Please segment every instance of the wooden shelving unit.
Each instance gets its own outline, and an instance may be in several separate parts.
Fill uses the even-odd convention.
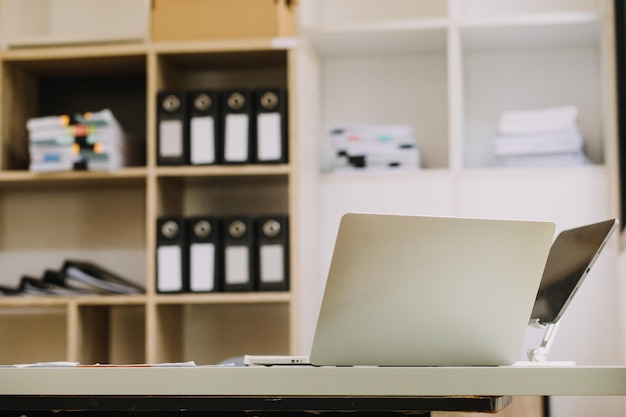
[[[145,286],[146,294],[129,296],[48,297],[26,296],[0,298],[0,336],[6,341],[0,354],[0,364],[66,360],[84,363],[155,363],[193,360],[200,364],[209,364],[247,353],[286,353],[298,351],[299,281],[302,270],[299,265],[300,213],[299,167],[301,131],[295,121],[301,109],[298,94],[303,79],[295,73],[295,64],[307,65],[306,54],[294,39],[254,39],[230,42],[218,41],[46,47],[27,49],[10,49],[0,52],[0,144],[0,261],[3,265],[0,280],[4,285],[17,285],[22,274],[38,275],[48,268],[59,268],[64,258],[91,259]],[[208,294],[157,294],[155,287],[156,218],[165,215],[189,216],[194,215],[263,214],[289,213],[292,266],[289,292],[212,293]],[[208,166],[156,166],[156,93],[162,89],[260,87],[279,86],[289,89],[289,163],[276,165]],[[113,172],[65,172],[41,174],[28,172],[26,120],[49,112],[56,107],[57,114],[110,108],[125,128],[145,140],[145,162]]]

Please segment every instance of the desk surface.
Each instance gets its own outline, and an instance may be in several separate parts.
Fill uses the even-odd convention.
[[[479,367],[315,367],[284,366],[280,367],[203,367],[173,368],[161,367],[143,368],[139,367],[15,368],[0,368],[0,397],[37,395],[56,396],[241,396],[287,397],[291,396],[362,397],[472,396],[549,395],[626,395],[626,367],[551,367],[547,366]]]

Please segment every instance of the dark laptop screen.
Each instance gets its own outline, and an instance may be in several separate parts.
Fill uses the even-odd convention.
[[[617,221],[613,219],[561,232],[551,247],[532,314],[531,319],[537,319],[541,323],[554,323],[560,318],[580,285],[615,226]]]

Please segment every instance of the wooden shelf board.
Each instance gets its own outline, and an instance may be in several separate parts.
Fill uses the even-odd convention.
[[[88,305],[101,306],[132,305],[141,305],[146,303],[147,296],[143,294],[121,295],[112,294],[110,295],[68,296],[12,296],[0,297],[0,309],[9,308],[20,308],[24,307],[33,308],[60,307],[64,307],[70,304],[76,304],[80,306],[90,306]]]
[[[156,174],[160,177],[182,177],[205,176],[235,176],[274,175],[288,175],[291,171],[290,166],[286,164],[272,165],[251,165],[234,165],[228,166],[224,165],[216,166],[198,166],[166,167],[162,166],[156,168]]]
[[[288,37],[282,38],[279,37],[275,38],[257,38],[243,39],[221,40],[212,40],[166,41],[153,42],[148,44],[148,49],[157,53],[164,54],[199,53],[224,52],[233,53],[249,51],[258,51],[295,48],[300,43],[297,38]]]
[[[144,167],[129,167],[118,170],[112,171],[67,171],[61,172],[39,173],[19,170],[11,171],[0,171],[0,189],[4,188],[45,185],[53,183],[56,184],[75,184],[94,183],[117,182],[140,182],[145,181],[147,174],[147,169]]]
[[[159,294],[154,297],[157,304],[166,304],[170,305],[175,304],[245,304],[272,303],[290,303],[293,295],[289,292],[244,292],[240,293],[220,293],[188,294]]]
[[[8,296],[4,297],[0,297],[0,309],[11,308],[15,307],[18,308],[30,308],[63,307],[67,306],[69,300],[67,297],[45,296]]]
[[[144,294],[134,294],[124,295],[110,294],[112,295],[90,296],[84,296],[71,298],[70,300],[80,306],[97,306],[142,305],[146,304],[147,296]]]

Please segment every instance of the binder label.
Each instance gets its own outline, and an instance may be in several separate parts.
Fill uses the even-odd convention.
[[[278,244],[261,245],[260,252],[260,281],[266,283],[279,283],[285,281],[285,272],[283,268],[284,262],[284,249],[282,245]]]
[[[214,263],[215,257],[215,245],[212,243],[195,243],[190,246],[190,289],[198,292],[215,290],[214,285],[215,280],[214,273],[215,267]]]
[[[157,271],[158,275],[157,280],[158,286],[158,290],[162,292],[174,292],[182,290],[182,269],[181,248],[178,246],[168,245],[158,247],[157,252]]]
[[[258,130],[258,147],[257,154],[259,160],[277,160],[282,157],[281,142],[282,142],[281,133],[281,119],[279,113],[262,113],[257,116]]]
[[[192,164],[207,164],[215,162],[215,148],[214,125],[214,119],[210,116],[203,117],[193,117],[190,123],[191,149],[190,156]]]
[[[225,123],[225,143],[224,156],[226,161],[240,161],[245,162],[248,158],[248,139],[249,135],[248,128],[249,128],[248,115],[244,114],[230,114],[226,116]]]
[[[159,126],[160,132],[159,138],[160,152],[160,156],[165,157],[172,157],[181,156],[183,153],[183,125],[181,120],[165,120],[160,122]]]
[[[228,284],[245,284],[250,281],[249,270],[249,251],[247,247],[243,246],[230,246],[225,249],[225,282]]]

